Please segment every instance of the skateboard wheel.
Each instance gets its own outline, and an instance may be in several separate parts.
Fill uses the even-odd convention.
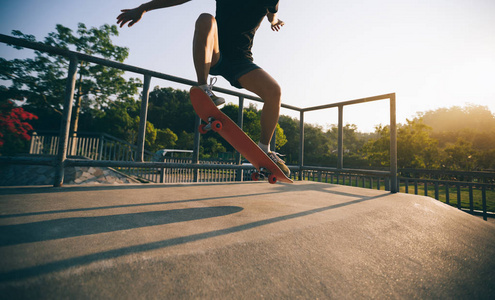
[[[277,179],[275,175],[270,175],[268,178],[269,183],[271,184],[275,184],[277,181]]]
[[[212,122],[212,130],[216,132],[219,132],[222,128],[223,126],[221,122],[222,121],[216,120]]]
[[[260,174],[256,172],[253,172],[251,175],[252,182],[253,181],[258,181],[260,178]]]
[[[209,131],[205,129],[206,125],[207,124],[200,124],[198,128],[198,129],[201,134],[205,134]]]

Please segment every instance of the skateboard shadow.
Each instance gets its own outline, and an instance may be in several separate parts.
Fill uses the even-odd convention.
[[[167,210],[102,216],[65,218],[21,224],[0,226],[0,247],[28,243],[52,240],[124,230],[182,222],[223,216],[236,213],[242,211],[243,207],[231,206],[220,206],[218,207],[207,207]]]

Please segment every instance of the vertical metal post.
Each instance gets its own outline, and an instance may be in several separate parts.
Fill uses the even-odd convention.
[[[98,156],[97,160],[103,160],[103,149],[105,141],[104,135],[102,135],[100,136],[99,145]]]
[[[343,167],[343,105],[339,105],[338,108],[338,154],[337,165],[337,169],[342,169]]]
[[[277,128],[275,128],[273,135],[270,142],[270,147],[271,151],[275,151],[276,149],[276,140]]]
[[[135,160],[138,162],[144,162],[144,150],[145,142],[146,126],[148,106],[149,96],[149,92],[151,76],[149,75],[144,75],[144,81],[142,95],[142,100],[140,114],[140,120],[137,145],[137,150]]]
[[[482,186],[482,206],[483,216],[483,220],[487,221],[487,211],[486,194],[486,186],[484,183]]]
[[[397,137],[396,114],[396,98],[395,93],[390,96],[390,156],[391,190],[390,188],[391,193],[398,193],[398,180],[397,151]]]
[[[199,161],[199,157],[200,139],[199,125],[201,124],[201,120],[199,116],[195,115],[195,122],[194,143],[192,159],[192,163],[196,165]],[[193,169],[193,182],[198,182],[199,178],[199,169]]]
[[[237,123],[240,128],[243,129],[243,117],[244,97],[240,96],[239,97],[238,118]],[[243,170],[236,170],[236,181],[242,181],[243,179]],[[241,154],[238,152],[236,152],[236,158],[235,156],[236,161],[235,161],[237,165],[241,165]]]
[[[30,149],[29,154],[39,154],[35,151],[35,147],[38,141],[38,137],[36,132],[33,132],[32,135],[30,143]]]
[[[300,113],[300,140],[299,159],[299,180],[303,180],[303,176],[304,156],[304,111],[301,110]]]
[[[64,101],[64,108],[61,123],[59,138],[58,151],[57,158],[55,162],[54,169],[55,172],[54,177],[54,187],[60,187],[63,185],[64,175],[64,166],[67,152],[69,135],[70,126],[72,110],[77,70],[78,58],[74,55],[70,57],[70,61],[66,83]]]

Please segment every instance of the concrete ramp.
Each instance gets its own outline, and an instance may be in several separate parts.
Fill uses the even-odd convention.
[[[495,292],[495,225],[426,197],[310,182],[271,185],[259,183],[105,186],[90,187],[86,186],[4,188],[0,190],[0,295],[5,299],[279,299],[356,299],[365,298],[388,299],[493,299]]]

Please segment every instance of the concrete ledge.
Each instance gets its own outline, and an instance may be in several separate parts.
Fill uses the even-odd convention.
[[[270,185],[257,183],[94,186],[85,186],[6,188],[0,189],[0,293],[8,299],[47,299],[60,298],[83,299],[115,299],[238,298],[242,299],[273,298],[339,298],[488,299],[495,294],[495,226],[428,197],[388,193],[381,191],[309,182]]]

